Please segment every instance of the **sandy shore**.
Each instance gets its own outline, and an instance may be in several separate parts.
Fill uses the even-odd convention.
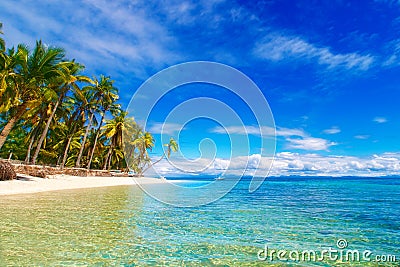
[[[39,178],[26,175],[18,175],[24,177],[17,180],[7,181],[0,181],[0,195],[7,195],[18,194],[33,193],[58,190],[73,189],[85,188],[127,185],[136,185],[135,179],[128,177],[83,177],[64,175],[55,175],[45,179],[43,178]],[[158,184],[165,183],[165,181],[157,178],[142,177],[136,179],[141,184]]]

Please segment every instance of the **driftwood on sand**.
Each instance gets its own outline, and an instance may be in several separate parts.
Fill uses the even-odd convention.
[[[39,165],[30,165],[18,163],[12,163],[13,167],[18,174],[25,174],[36,177],[45,178],[50,175],[55,175],[62,174],[76,176],[111,176],[110,172],[105,170],[88,170],[85,168],[64,168],[62,169],[58,167],[45,166]]]
[[[114,172],[106,170],[89,170],[85,168],[61,168],[56,166],[32,165],[17,161],[13,160],[4,160],[0,159],[0,180],[10,180],[23,177],[28,176],[38,177],[43,178],[47,178],[50,176],[62,174],[66,175],[86,177],[87,176],[101,176],[105,177],[114,176],[128,176],[127,172]]]
[[[12,165],[8,162],[0,160],[0,180],[4,181],[5,180],[11,180],[16,179],[17,176],[15,171]]]

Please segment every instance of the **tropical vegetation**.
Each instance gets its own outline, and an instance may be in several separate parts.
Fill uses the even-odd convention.
[[[21,44],[15,47],[7,48],[1,31],[0,22],[0,157],[20,160],[30,164],[56,165],[61,168],[70,167],[78,167],[90,169],[111,169],[132,170],[140,176],[152,163],[149,154],[155,144],[153,136],[144,130],[123,110],[118,102],[118,89],[114,86],[114,82],[109,76],[103,75],[92,78],[84,74],[84,65],[73,60],[68,59],[64,50],[58,47],[49,46],[38,40],[33,49]],[[172,138],[170,144],[166,144],[168,152],[163,157],[170,155],[171,151],[177,151],[177,144]]]

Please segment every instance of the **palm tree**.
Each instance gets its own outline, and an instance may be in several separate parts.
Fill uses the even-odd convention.
[[[94,143],[92,148],[87,167],[87,169],[90,169],[96,147],[101,128],[107,111],[112,110],[116,112],[120,111],[120,106],[115,104],[115,102],[118,98],[118,89],[113,86],[114,81],[113,81],[108,77],[101,75],[100,80],[96,79],[94,83],[95,91],[94,96],[97,102],[99,108],[99,112],[101,116],[101,119],[98,127],[96,131]]]
[[[37,147],[41,134],[44,130],[46,122],[51,114],[53,108],[50,100],[48,101],[40,101],[40,103],[27,111],[20,120],[23,121],[23,125],[28,129],[28,133],[25,142],[28,147],[26,153],[25,162],[30,164],[31,160],[31,154],[34,147]],[[58,113],[65,112],[58,109]]]
[[[152,135],[148,132],[143,132],[141,128],[139,127],[138,126],[138,131],[135,135],[132,143],[133,149],[133,158],[130,163],[130,167],[132,167],[139,176],[143,173],[143,169],[150,163],[150,158],[148,154],[147,150],[151,150],[154,146],[154,139]]]
[[[59,76],[54,78],[54,86],[47,87],[47,90],[50,90],[50,94],[57,96],[57,90],[58,94],[57,100],[54,105],[53,109],[46,123],[46,125],[41,135],[33,157],[32,159],[32,163],[35,164],[44,140],[47,136],[48,130],[59,105],[63,100],[66,94],[69,90],[73,90],[77,94],[81,94],[81,91],[76,82],[86,82],[90,83],[91,81],[89,78],[83,75],[79,75],[79,73],[83,68],[83,66],[73,61],[71,62],[63,62],[59,64]]]
[[[85,121],[85,112],[88,98],[84,87],[80,93],[74,92],[72,96],[67,98],[64,104],[64,108],[66,112],[64,119],[66,126],[65,135],[66,142],[63,154],[63,159],[60,167],[64,168],[68,158],[68,153],[71,145],[76,148],[78,148],[83,152],[84,143],[80,145],[79,141],[83,132],[82,129],[84,125]],[[88,130],[85,135],[84,142],[86,141],[86,140]],[[89,126],[90,129],[91,122]]]
[[[168,144],[164,144],[164,146],[167,146],[167,158],[169,158],[171,154],[171,152],[177,152],[179,147],[178,146],[177,142],[171,137],[169,142]]]
[[[104,128],[104,133],[110,141],[110,143],[105,162],[103,166],[104,170],[110,168],[113,156],[113,151],[117,159],[116,162],[119,163],[120,159],[124,158],[122,150],[123,146],[123,139],[124,133],[130,132],[134,131],[134,126],[135,124],[132,118],[127,118],[127,112],[121,111],[119,115],[115,116],[112,120],[108,120]],[[120,157],[122,152],[122,158]]]
[[[11,108],[10,117],[7,123],[3,128],[0,134],[0,148],[2,147],[8,135],[16,123],[22,116],[26,112],[27,108],[31,108],[40,103],[42,98],[48,97],[49,92],[47,84],[52,79],[59,75],[58,65],[64,58],[64,50],[60,48],[50,47],[45,46],[41,41],[37,41],[35,48],[30,54],[28,47],[19,44],[16,54],[17,65],[13,74],[14,87],[10,89],[14,95],[10,95],[13,105]]]
[[[94,142],[97,136],[97,141],[94,153],[93,154],[91,165],[92,169],[101,169],[104,165],[105,159],[109,146],[108,147],[109,141],[105,135],[103,134],[96,135],[97,129],[98,128],[92,128],[89,134],[86,148],[85,149],[86,156],[82,158],[88,163],[92,154],[93,150],[92,150]],[[88,170],[87,167],[86,170]]]
[[[91,86],[87,86],[83,88],[83,90],[82,95],[76,95],[75,98],[80,104],[80,108],[82,112],[81,115],[83,122],[85,122],[85,115],[87,112],[88,121],[85,132],[75,164],[75,167],[79,168],[88,135],[94,121],[95,120],[94,113],[96,103],[95,103],[93,87]]]
[[[3,129],[0,133],[0,150],[3,145],[6,139],[17,120],[12,118],[16,111],[14,107],[20,102],[16,97],[15,69],[18,63],[19,53],[13,48],[6,51],[0,51],[0,108],[1,120],[0,129]],[[19,117],[19,114],[16,115]]]
[[[45,116],[45,111],[42,106],[41,108],[40,106],[35,109],[34,109],[29,113],[33,114],[27,118],[26,122],[28,122],[30,126],[30,131],[27,137],[29,141],[28,149],[27,150],[25,159],[25,163],[29,163],[31,159],[31,151],[34,146],[35,139],[37,142],[37,137],[39,134],[41,129],[41,125],[43,125],[46,115]]]
[[[18,123],[13,131],[9,134],[9,139],[2,148],[0,152],[0,157],[2,158],[6,158],[13,159],[19,160],[23,159],[25,152],[25,147],[26,128],[21,124],[23,123]]]
[[[139,174],[141,175],[151,167],[158,163],[164,158],[169,158],[172,152],[177,152],[179,148],[177,143],[171,136],[169,143],[163,145],[167,147],[167,151],[166,153],[164,152],[160,159],[159,159],[153,163],[151,163]]]
[[[167,151],[166,153],[164,152],[162,156],[158,160],[153,163],[151,163],[145,168],[144,169],[140,174],[141,175],[151,167],[158,163],[164,158],[168,158],[170,157],[172,152],[177,152],[179,148],[178,145],[178,144],[171,136],[169,143],[163,145],[167,147]],[[146,152],[147,154],[147,151]],[[148,158],[148,155],[147,156]]]
[[[18,73],[15,71],[19,63],[22,56],[22,51],[19,46],[18,50],[11,48],[7,52],[1,51],[0,56],[0,112],[7,115],[7,123],[5,123],[2,130],[0,134],[0,150],[4,143],[11,130],[19,119],[24,113],[28,103],[20,103],[20,95],[18,89],[20,87],[17,81]]]
[[[163,154],[160,159],[152,163],[149,163],[147,167],[139,168],[138,168],[140,172],[139,173],[139,177],[151,167],[158,163],[164,158],[168,158],[170,157],[172,152],[174,152],[178,151],[179,148],[177,143],[171,136],[169,143],[163,145],[167,147],[167,151],[163,153]],[[150,161],[150,159],[147,153],[147,149],[145,152],[146,154],[145,158],[146,156]],[[141,153],[140,155],[141,159],[143,157]]]
[[[76,116],[73,116],[64,122],[59,122],[54,130],[56,136],[54,144],[52,148],[59,151],[60,158],[60,168],[63,169],[67,161],[68,157],[68,153],[70,148],[77,148],[80,146],[79,141],[81,132],[76,130],[76,129],[80,123],[80,121],[74,122],[72,126],[70,120]]]

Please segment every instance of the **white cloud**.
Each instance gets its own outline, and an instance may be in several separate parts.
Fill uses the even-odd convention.
[[[303,131],[305,130],[299,129],[294,129],[281,127],[277,127],[276,131],[276,135],[278,136],[287,137],[293,136],[306,137],[309,135]]]
[[[385,47],[389,55],[387,55],[387,58],[382,62],[382,66],[385,67],[394,67],[399,65],[400,63],[400,39],[394,39],[385,45]],[[399,19],[400,18],[396,19],[399,20]]]
[[[392,55],[382,63],[382,66],[386,67],[387,66],[392,66],[397,65],[399,64],[398,55],[394,54]]]
[[[337,176],[373,176],[400,175],[400,153],[385,153],[368,157],[338,156],[324,156],[316,154],[303,154],[288,152],[276,153],[274,161],[270,158],[263,157],[258,154],[236,157],[230,160],[217,158],[213,162],[203,159],[197,162],[189,161],[183,164],[184,158],[174,159],[181,162],[176,165],[185,166],[190,166],[190,171],[202,169],[207,162],[208,168],[196,174],[198,175],[219,175],[228,169],[230,174],[252,174],[257,167],[263,173],[267,173],[271,176],[304,175]],[[155,165],[156,170],[164,175],[181,175],[186,176],[193,175],[193,173],[187,173],[175,169],[167,160],[163,160],[160,164]]]
[[[8,1],[2,1],[2,9],[13,13],[13,15],[21,19],[24,19],[28,25],[34,25],[35,33],[42,32],[58,33],[62,33],[63,28],[63,24],[53,18],[46,16],[37,16],[33,10],[25,8],[20,8],[16,7],[16,3],[11,1],[7,2]],[[5,28],[6,30],[9,26],[12,31],[13,29],[11,23],[8,27],[5,23]],[[21,40],[16,40],[18,44]],[[23,4],[28,4],[27,2]]]
[[[299,136],[304,137],[308,135],[301,129],[295,129],[280,127],[276,127],[276,129],[272,127],[266,126],[256,127],[258,126],[248,126],[244,125],[242,126],[228,126],[224,127],[218,126],[210,130],[214,133],[225,134],[225,133],[232,134],[239,134],[243,135],[247,134],[252,135],[258,135],[262,134],[268,136],[272,136],[274,135],[283,137],[294,136]]]
[[[282,137],[287,143],[286,147],[293,149],[310,150],[314,151],[319,150],[324,150],[328,151],[330,147],[337,144],[325,139],[312,137],[302,129],[292,128],[278,127],[274,128],[266,126],[259,127],[253,126],[243,126],[231,126],[223,127],[219,126],[210,130],[214,133],[224,134],[259,135],[262,131],[263,137],[271,137],[275,136],[278,138]]]
[[[334,126],[329,129],[325,129],[323,132],[323,133],[328,134],[336,134],[341,132],[341,131],[338,127]]]
[[[266,36],[261,42],[257,43],[253,51],[256,56],[263,59],[274,61],[280,61],[294,59],[300,59],[308,61],[313,61],[321,65],[325,65],[330,68],[334,68],[339,67],[349,69],[368,70],[374,61],[374,57],[370,55],[361,55],[357,53],[335,54],[327,47],[319,47],[295,36],[285,36],[277,33],[273,33]]]
[[[301,119],[305,121],[306,121],[310,118],[308,116],[304,115],[305,116],[301,116]]]
[[[239,134],[243,135],[247,134],[252,135],[260,135],[262,130],[262,132],[267,134],[268,135],[273,135],[274,133],[274,128],[265,126],[260,129],[260,127],[254,126],[248,126],[244,125],[242,126],[230,126],[224,127],[218,126],[212,129],[211,132],[216,133],[223,134],[227,133],[228,134]]]
[[[221,19],[221,15],[215,12],[218,5],[224,2],[224,0],[199,0],[195,1],[175,0],[170,0],[168,1],[155,1],[156,4],[154,8],[161,12],[166,19],[175,24],[186,26],[193,26],[197,22],[203,20],[207,20],[209,27],[215,27]]]
[[[357,135],[355,136],[354,137],[354,138],[364,140],[369,138],[371,136],[367,135]]]
[[[161,134],[161,133],[165,134],[172,135],[180,131],[184,128],[184,125],[179,124],[175,123],[160,123],[156,122],[158,123],[152,123],[148,129],[146,130],[149,132],[153,134]]]
[[[386,123],[387,121],[387,119],[383,117],[376,117],[372,120],[377,123]]]
[[[329,150],[329,147],[336,145],[337,143],[333,142],[329,142],[328,140],[320,138],[309,137],[305,137],[301,139],[290,138],[286,139],[289,143],[286,147],[290,149],[314,150],[316,151],[321,150]]]
[[[323,156],[315,154],[302,154],[287,152],[277,153],[272,170],[272,175],[279,175],[280,172],[283,175],[295,174],[304,175],[331,175],[335,176],[354,175],[363,175],[372,176],[400,174],[400,153],[386,153],[363,158],[348,156]],[[275,164],[276,161],[279,164]]]

